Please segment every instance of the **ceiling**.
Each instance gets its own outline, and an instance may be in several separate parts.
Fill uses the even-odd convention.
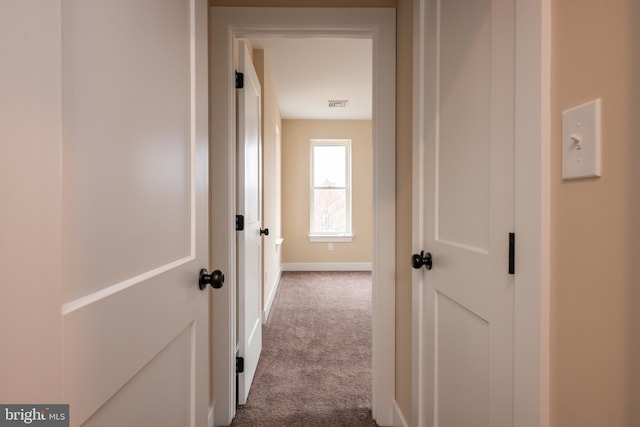
[[[365,119],[370,120],[372,115],[372,43],[371,39],[301,38],[286,38],[281,37],[271,37],[251,38],[251,43],[254,49],[263,49],[265,60],[270,72],[282,119],[341,119],[346,120]],[[348,100],[347,106],[330,108],[328,104],[328,100]]]

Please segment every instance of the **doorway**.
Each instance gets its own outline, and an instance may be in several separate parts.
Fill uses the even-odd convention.
[[[210,163],[212,199],[211,210],[211,266],[226,271],[227,285],[212,295],[212,409],[211,415],[217,425],[227,425],[235,413],[234,396],[235,368],[234,349],[236,344],[235,329],[235,258],[234,201],[236,192],[235,179],[235,127],[234,120],[235,102],[232,56],[234,39],[253,36],[278,35],[305,37],[350,37],[371,38],[373,42],[373,171],[374,214],[373,221],[373,369],[372,414],[380,425],[392,424],[395,375],[395,226],[395,162],[395,103],[385,102],[395,98],[395,11],[391,9],[217,8],[211,8],[211,97],[213,101],[210,116],[212,145]]]
[[[263,123],[262,155],[263,159],[263,226],[271,231],[263,239],[263,299],[264,303],[263,328],[263,344],[262,365],[256,372],[249,401],[241,401],[246,407],[236,409],[241,419],[256,417],[256,405],[271,386],[264,383],[266,376],[274,380],[276,370],[282,375],[291,375],[295,372],[315,372],[332,367],[312,359],[280,357],[275,360],[268,358],[283,342],[281,336],[267,333],[273,330],[270,313],[277,292],[278,300],[295,272],[315,272],[300,277],[313,277],[321,272],[337,281],[314,282],[324,290],[335,289],[334,298],[348,300],[349,288],[358,284],[344,279],[351,276],[345,272],[366,271],[370,278],[372,249],[372,137],[371,133],[372,67],[372,42],[370,38],[341,38],[281,37],[275,36],[245,38],[239,43],[248,45],[253,53],[253,63],[262,87]],[[367,390],[357,402],[371,410],[371,341],[361,357],[342,367],[343,373],[327,370],[327,377],[347,375],[352,370],[367,373],[357,375],[362,380],[358,388]],[[318,311],[313,317],[319,325],[330,319],[318,319],[322,313],[330,317],[337,306],[328,299],[317,298]],[[304,383],[303,378],[287,377],[281,380],[292,385],[281,391],[286,401],[293,401],[298,394],[294,385]],[[366,336],[371,336],[371,323],[350,323],[345,318],[341,325]],[[333,338],[325,342],[340,342],[347,348],[352,342],[326,333],[337,330],[320,328],[315,332]],[[326,385],[323,395],[338,396],[350,387]],[[316,290],[304,280],[299,280],[300,289],[311,289],[307,296],[314,295]],[[274,367],[287,359],[291,364],[290,369],[279,370]],[[333,106],[329,99],[341,99],[345,106]],[[290,327],[297,330],[298,318],[293,316]],[[253,366],[253,359],[244,358],[244,367]],[[278,128],[282,128],[281,146],[278,142]],[[271,367],[268,373],[264,371],[264,363]],[[245,75],[245,91],[250,89]],[[308,393],[318,393],[311,386]],[[280,320],[278,329],[287,323]],[[280,236],[284,243],[277,245]],[[282,168],[276,168],[279,159]],[[371,286],[367,299],[371,299]],[[281,319],[277,311],[274,318]],[[282,181],[281,187],[273,184]]]

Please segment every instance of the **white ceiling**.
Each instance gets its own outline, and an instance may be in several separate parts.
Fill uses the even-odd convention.
[[[283,119],[371,119],[372,103],[372,43],[370,39],[300,38],[264,37],[250,39],[254,49],[263,49],[266,63],[270,71],[275,92]],[[349,100],[345,108],[328,108],[328,100]]]

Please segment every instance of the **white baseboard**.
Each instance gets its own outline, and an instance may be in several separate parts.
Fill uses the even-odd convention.
[[[282,271],[372,271],[372,263],[368,263],[363,263],[288,263],[282,264]]]
[[[409,427],[409,426],[403,414],[396,401],[394,399],[393,403],[394,413],[394,427]]]
[[[266,323],[274,300],[277,292],[281,277],[282,267],[278,272],[270,294],[266,302],[262,320],[264,325]]]

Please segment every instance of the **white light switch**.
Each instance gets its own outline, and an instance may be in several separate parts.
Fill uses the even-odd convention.
[[[601,176],[601,100],[597,99],[563,112],[562,129],[562,179],[575,179]]]

